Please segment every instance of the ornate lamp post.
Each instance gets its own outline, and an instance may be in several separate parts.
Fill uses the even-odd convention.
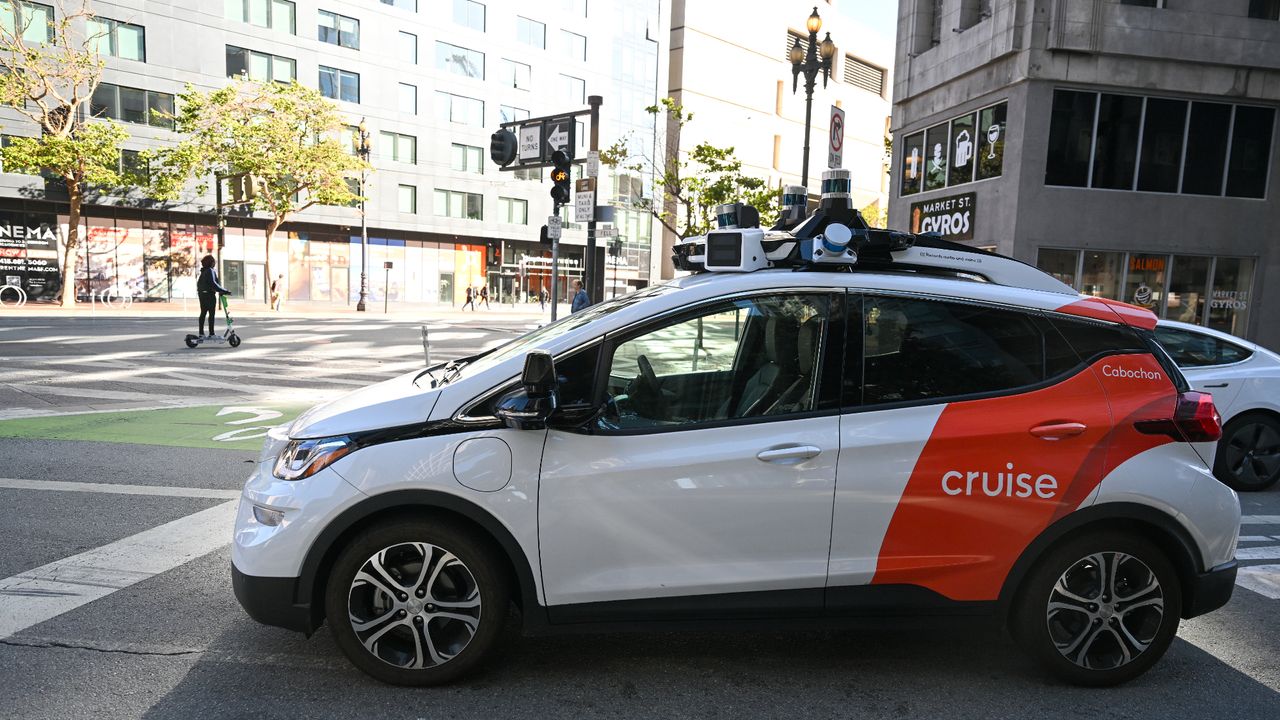
[[[361,198],[360,202],[361,222],[361,268],[359,294],[356,311],[366,311],[366,302],[368,294],[368,238],[367,231],[365,190],[367,179],[367,167],[361,169],[359,191]],[[363,117],[358,126],[358,133],[355,139],[355,149],[358,156],[367,164],[371,153],[370,135]]]
[[[802,72],[806,80],[806,100],[805,135],[802,180],[801,185],[807,186],[810,149],[810,131],[813,93],[817,76],[821,71],[825,88],[831,73],[832,62],[835,52],[835,46],[828,31],[819,48],[818,33],[822,26],[822,21],[815,7],[806,24],[809,33],[807,50],[802,47],[798,37],[789,53],[789,59],[792,64],[793,76],[793,93],[797,90],[799,77]]]

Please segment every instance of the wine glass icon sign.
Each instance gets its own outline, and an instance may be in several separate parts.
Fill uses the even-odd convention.
[[[995,159],[995,143],[999,140],[1001,133],[1000,125],[997,123],[990,126],[987,131],[987,138],[990,148],[988,156],[988,159]]]

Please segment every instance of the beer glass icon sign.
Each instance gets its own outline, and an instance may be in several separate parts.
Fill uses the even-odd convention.
[[[973,143],[967,129],[959,133],[956,138],[955,153],[955,165],[958,167],[966,167],[973,154]]]
[[[993,124],[988,128],[987,135],[987,139],[990,147],[988,157],[988,159],[995,159],[995,143],[999,140],[1001,133],[1001,129],[999,124]]]

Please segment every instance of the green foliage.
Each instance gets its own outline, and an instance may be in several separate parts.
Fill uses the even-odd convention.
[[[259,193],[252,201],[253,209],[271,214],[277,226],[289,216],[314,204],[349,205],[361,198],[350,190],[347,177],[368,167],[343,143],[344,127],[336,106],[316,91],[293,82],[287,84],[234,81],[228,86],[204,93],[189,87],[181,94],[175,129],[187,137],[173,147],[148,153],[152,194],[161,199],[177,199],[191,177],[200,180],[198,191],[203,192],[211,175],[248,173],[258,180]]]
[[[887,212],[881,209],[878,201],[866,206],[859,211],[864,220],[869,227],[878,228],[887,228]]]
[[[119,172],[120,146],[130,135],[119,125],[111,121],[78,122],[72,131],[64,135],[44,135],[34,138],[12,136],[7,147],[0,149],[4,167],[12,172],[44,173],[81,184],[108,187],[117,187],[127,184],[131,178],[126,178]]]
[[[762,225],[767,226],[775,221],[780,208],[780,191],[769,186],[766,180],[745,173],[733,147],[721,147],[702,141],[686,153],[680,153],[673,147],[659,153],[660,159],[632,155],[625,138],[601,152],[601,162],[609,166],[641,173],[653,171],[655,185],[662,190],[663,197],[649,200],[646,208],[669,230],[682,238],[704,234],[715,226],[714,210],[717,205],[736,202],[752,205],[760,212]],[[675,131],[676,138],[694,116],[671,98],[663,98],[660,103],[645,109],[658,120],[660,136],[662,124]]]

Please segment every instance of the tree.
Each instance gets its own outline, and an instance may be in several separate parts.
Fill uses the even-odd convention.
[[[266,230],[266,276],[272,279],[271,248],[274,232],[293,215],[315,205],[351,205],[362,199],[351,188],[347,177],[368,167],[343,141],[344,125],[335,105],[317,91],[295,83],[260,83],[237,80],[222,88],[204,93],[189,86],[179,97],[180,105],[175,129],[186,136],[176,146],[148,153],[152,180],[151,191],[159,199],[172,200],[181,195],[191,177],[198,179],[196,193],[205,193],[209,176],[248,175],[254,192],[247,205],[270,216]]]
[[[779,189],[769,187],[764,179],[745,174],[733,147],[720,147],[701,141],[683,156],[678,150],[680,132],[694,117],[672,98],[665,98],[657,105],[647,107],[646,111],[668,127],[669,144],[661,141],[652,157],[642,152],[632,154],[631,137],[624,137],[601,153],[601,162],[609,166],[643,174],[652,173],[655,184],[662,191],[663,197],[642,200],[640,206],[648,211],[669,231],[681,238],[704,234],[715,227],[714,209],[717,205],[736,202],[752,205],[760,212],[762,225],[773,224],[779,209]]]
[[[103,65],[96,48],[97,35],[84,34],[77,29],[94,17],[87,1],[74,8],[60,1],[54,18],[42,8],[15,0],[0,0],[0,97],[0,105],[8,106],[36,124],[41,134],[37,138],[13,137],[0,152],[5,167],[26,172],[39,172],[64,182],[69,197],[69,221],[62,265],[61,305],[75,304],[74,272],[77,247],[80,241],[80,221],[85,194],[96,186],[117,187],[127,182],[120,172],[120,146],[129,134],[113,121],[87,118],[86,106],[100,82]]]

